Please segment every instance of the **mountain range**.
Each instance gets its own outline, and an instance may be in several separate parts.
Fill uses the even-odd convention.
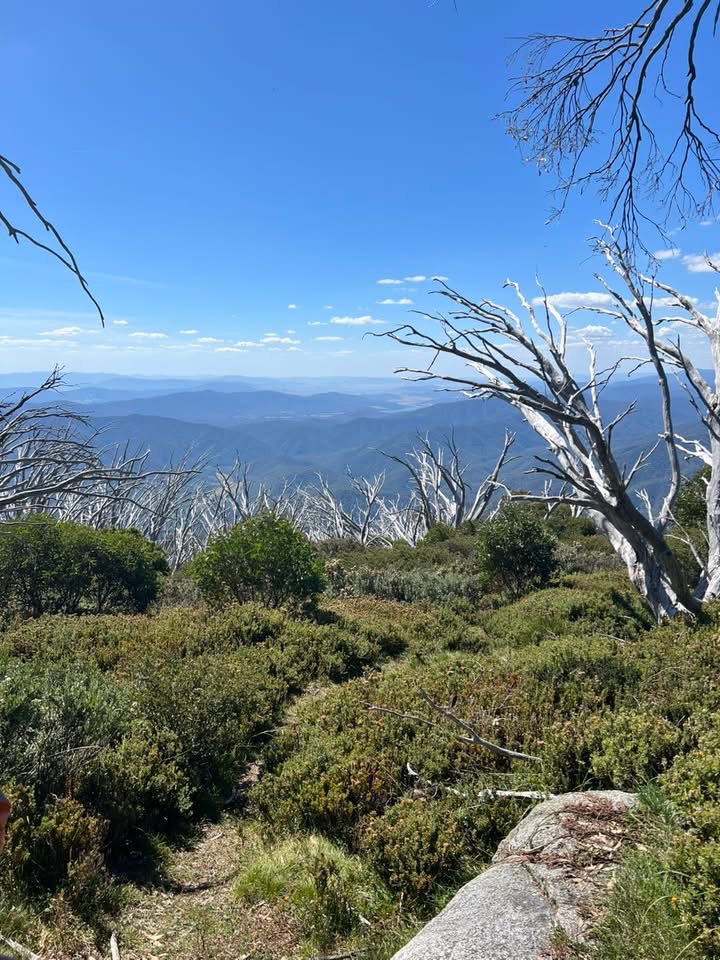
[[[535,489],[543,479],[529,472],[535,455],[544,453],[544,446],[515,410],[499,400],[460,399],[425,383],[413,383],[399,379],[339,378],[276,380],[231,377],[211,379],[155,378],[68,374],[61,395],[63,404],[87,416],[93,427],[102,430],[104,444],[129,444],[133,450],[150,450],[149,462],[158,469],[179,458],[186,450],[209,455],[211,464],[227,467],[236,456],[251,464],[253,477],[275,487],[287,478],[308,484],[321,472],[340,492],[349,490],[348,468],[357,476],[386,472],[386,493],[403,493],[408,475],[382,453],[405,454],[417,445],[419,433],[439,445],[452,433],[462,452],[469,481],[479,481],[496,461],[507,429],[516,434],[515,457],[504,475],[509,486]],[[603,396],[604,411],[611,418],[633,399],[638,407],[618,428],[615,448],[619,461],[632,463],[640,450],[653,447],[662,428],[655,380],[637,377],[612,383]],[[676,431],[686,436],[698,435],[697,417],[680,388],[674,388]],[[640,479],[653,497],[660,493],[667,470],[662,448],[657,449]],[[0,394],[32,386],[42,380],[42,374],[8,375],[0,375]],[[691,462],[688,473],[698,468]]]

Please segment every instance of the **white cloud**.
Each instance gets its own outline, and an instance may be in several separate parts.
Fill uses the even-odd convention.
[[[199,334],[200,331],[196,329],[184,329],[178,331],[179,334],[189,336],[193,336]]]
[[[215,348],[214,352],[227,353],[225,352],[236,353],[245,353],[249,352],[245,349],[237,346],[226,346],[222,347]]]
[[[167,334],[162,333],[158,332],[147,332],[140,331],[129,334],[130,338],[131,337],[157,340],[162,339],[167,339]]]
[[[577,309],[612,306],[615,302],[610,294],[593,291],[587,292],[563,292],[547,296],[548,304],[560,309]],[[544,304],[544,299],[541,295],[532,300],[533,305],[540,306]]]
[[[259,348],[264,346],[263,342],[247,341],[237,341],[234,347],[243,348]]]
[[[281,337],[275,334],[268,334],[263,337],[261,342],[267,344],[288,344],[295,345],[300,343],[301,341],[292,339],[289,337]]]
[[[397,299],[387,298],[382,301],[378,301],[378,305],[413,305],[413,300],[409,298],[403,298]]]
[[[424,275],[416,275],[414,276],[408,276],[404,278],[405,282],[416,282],[418,283],[423,282],[428,278]]]
[[[219,343],[224,343],[223,339],[206,336],[207,337],[202,337],[198,338],[198,343],[206,344]]]
[[[297,331],[293,329],[290,329],[286,330],[286,332],[287,334],[292,335],[296,334]]]
[[[77,341],[42,338],[31,339],[27,338],[17,338],[6,336],[0,336],[0,345],[10,347],[31,347],[50,346],[54,347],[67,346],[74,347],[78,345]]]
[[[303,352],[300,347],[294,346],[289,346],[287,352]]]
[[[375,282],[380,285],[401,285],[404,281],[399,279],[385,278]]]
[[[327,325],[327,322],[319,321],[308,321],[307,325],[310,326],[323,326]]]
[[[123,326],[127,326],[129,322],[128,320],[124,319],[115,319],[111,321],[114,325]]]
[[[344,338],[340,336],[319,336],[314,338],[316,341],[323,342],[331,342],[342,341]]]
[[[679,258],[681,254],[681,250],[678,248],[671,248],[667,249],[658,250],[653,253],[653,257],[657,260],[662,261],[670,260]]]
[[[655,297],[654,299],[646,298],[646,301],[650,304],[657,307],[675,307],[679,306],[678,303],[677,298],[670,296],[664,296],[660,297]],[[693,304],[698,305],[699,303],[699,298],[695,297],[687,297]]]
[[[613,332],[609,327],[601,325],[588,325],[581,328],[570,331],[572,335],[587,340],[602,339],[613,336]]]
[[[716,265],[720,265],[720,252],[709,254],[686,255],[682,257],[682,263],[690,273],[705,273],[714,272],[713,267],[707,262],[709,260]]]
[[[329,305],[325,304],[323,309],[328,310],[332,310],[334,309],[333,305]]]
[[[293,303],[289,303],[287,308],[290,310],[294,310],[297,309],[297,305]]]
[[[68,326],[40,332],[37,336],[44,337],[74,337],[84,332],[83,328],[76,326]]]
[[[343,317],[335,317],[331,318],[330,323],[335,325],[356,326],[379,325],[383,324],[384,321],[372,318],[369,314],[364,316],[354,317],[347,316]]]

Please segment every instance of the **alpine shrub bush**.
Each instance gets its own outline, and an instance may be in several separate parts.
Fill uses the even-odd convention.
[[[74,614],[85,611],[101,613],[111,610],[144,612],[158,595],[163,575],[169,571],[163,552],[135,530],[98,530],[72,522],[59,522],[42,513],[16,523],[0,525],[0,581],[4,601],[24,615],[38,617],[45,613]]]
[[[481,580],[488,585],[496,584],[516,597],[547,583],[556,567],[555,550],[557,541],[546,525],[529,511],[512,503],[503,506],[495,517],[482,525],[478,537],[476,557]]]
[[[297,605],[309,600],[324,588],[323,566],[306,537],[287,520],[270,513],[246,519],[229,531],[214,538],[203,552],[193,561],[192,574],[203,596],[210,604],[220,606],[233,602],[256,601],[273,608],[289,604]]]

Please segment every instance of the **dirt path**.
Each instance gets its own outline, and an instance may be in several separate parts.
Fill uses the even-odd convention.
[[[297,933],[288,915],[264,902],[250,907],[239,904],[233,896],[232,880],[242,856],[243,842],[236,820],[228,818],[219,823],[206,826],[200,837],[189,849],[176,852],[169,870],[170,881],[165,887],[133,891],[131,902],[118,921],[117,932],[122,960],[266,960],[290,960],[297,956]]]

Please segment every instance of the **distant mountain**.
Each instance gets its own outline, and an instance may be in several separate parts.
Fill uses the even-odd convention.
[[[274,485],[291,476],[308,483],[321,471],[340,491],[349,489],[346,472],[349,467],[357,476],[387,471],[387,493],[404,492],[407,481],[405,471],[382,455],[382,451],[403,455],[417,445],[418,434],[428,434],[437,445],[452,432],[467,464],[467,478],[478,482],[493,464],[501,448],[506,428],[517,435],[514,451],[516,458],[506,471],[506,483],[516,488],[539,489],[544,479],[530,472],[536,455],[545,453],[545,446],[524,421],[519,412],[500,401],[476,399],[434,404],[414,410],[353,417],[276,419],[252,421],[231,428],[142,415],[97,419],[105,431],[105,441],[132,439],[134,443],[151,448],[152,462],[159,467],[191,445],[197,451],[209,451],[219,464],[227,465],[236,454],[253,465],[254,477]],[[662,427],[655,386],[650,380],[636,382],[632,398],[621,389],[616,396],[609,390],[603,403],[609,416],[614,416],[631,399],[637,399],[638,412],[626,419],[617,430],[616,454],[620,463],[632,463],[640,449],[649,449],[655,444]],[[661,490],[667,467],[661,447],[656,450],[640,478],[653,497]],[[680,391],[676,397],[676,429],[688,437],[697,434],[697,418]],[[688,473],[697,468],[691,463]]]
[[[427,434],[436,445],[452,432],[462,452],[469,480],[477,481],[487,473],[501,449],[506,428],[517,434],[513,460],[504,477],[509,486],[538,489],[544,478],[529,472],[545,447],[516,410],[498,400],[454,399],[431,385],[382,378],[279,380],[234,377],[209,379],[161,378],[68,374],[69,388],[62,391],[63,402],[76,405],[103,431],[104,444],[130,444],[133,449],[151,449],[150,462],[160,469],[192,447],[196,453],[208,453],[216,464],[227,466],[237,455],[252,464],[255,478],[275,486],[290,477],[307,484],[321,471],[340,492],[349,490],[348,467],[358,476],[387,471],[386,493],[404,493],[407,482],[405,471],[382,455],[382,451],[403,455],[417,445],[418,434]],[[615,448],[619,462],[631,464],[640,450],[652,449],[662,429],[655,379],[632,377],[609,385],[600,401],[609,419],[633,401],[638,409],[618,427]],[[698,420],[681,388],[673,386],[676,431],[686,436],[698,436]],[[643,471],[640,482],[655,497],[662,489],[668,466],[660,444]],[[21,382],[6,373],[0,376],[0,394]],[[22,383],[38,384],[41,374],[26,374]],[[693,472],[698,465],[690,461],[686,472]]]
[[[396,397],[380,394],[368,396],[338,393],[323,393],[305,396],[262,390],[239,393],[224,393],[213,390],[199,390],[192,392],[180,392],[163,395],[147,396],[101,402],[86,401],[95,416],[105,418],[135,415],[169,417],[187,422],[226,426],[272,418],[299,420],[308,417],[342,417],[394,412],[403,409]],[[72,392],[68,398],[74,399]]]
[[[63,394],[77,403],[92,403],[188,392],[211,391],[218,393],[250,393],[260,391],[269,391],[305,396],[326,393],[339,393],[372,397],[379,395],[392,396],[400,403],[407,406],[415,406],[430,402],[437,397],[436,388],[429,384],[410,381],[397,377],[372,378],[366,377],[275,378],[231,376],[194,378],[190,377],[138,377],[122,375],[75,373],[70,371],[64,374],[65,382]],[[15,390],[37,387],[47,377],[47,371],[16,374],[0,373],[0,394]]]

